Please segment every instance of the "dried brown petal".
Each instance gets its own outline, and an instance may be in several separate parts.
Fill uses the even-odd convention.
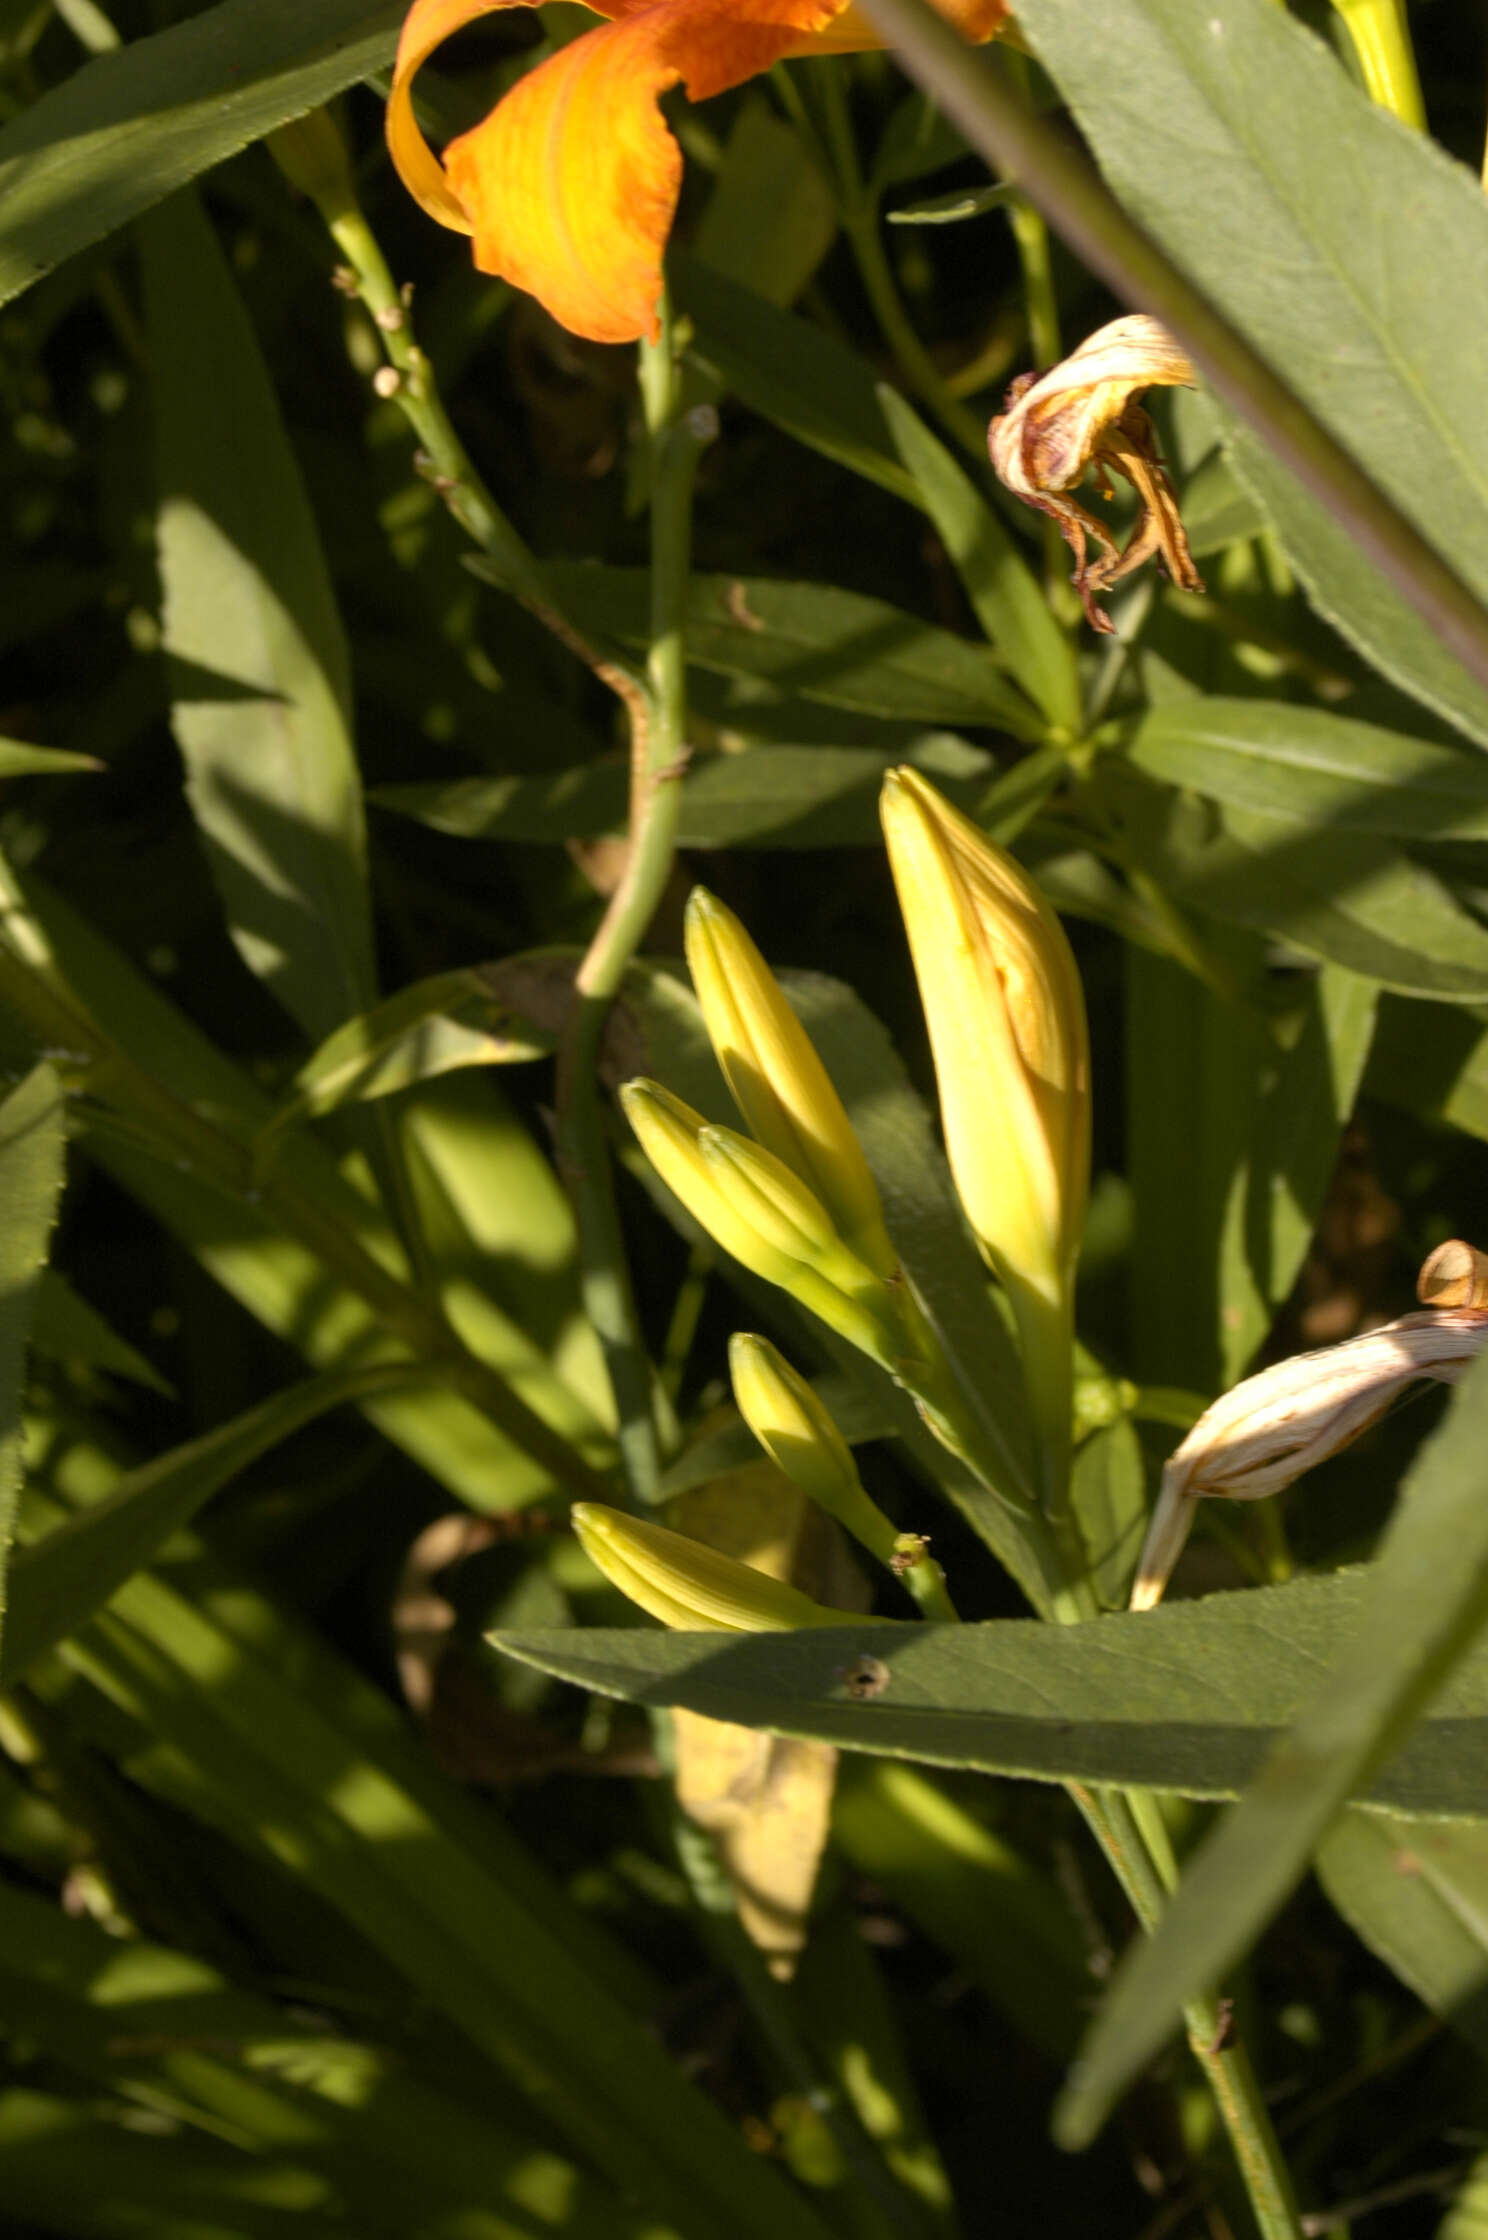
[[[1131,315],[1103,327],[1049,373],[1020,375],[1007,390],[1005,412],[990,423],[989,450],[995,471],[1013,493],[1057,521],[1076,559],[1073,579],[1092,627],[1106,633],[1114,627],[1094,597],[1151,558],[1160,559],[1173,581],[1189,591],[1204,588],[1189,552],[1172,486],[1160,459],[1151,422],[1136,399],[1139,392],[1152,385],[1193,385],[1192,364],[1160,323],[1144,315]],[[1124,552],[1104,523],[1068,494],[1092,466],[1102,495],[1109,498],[1113,470],[1134,487],[1140,507]],[[1100,547],[1098,558],[1087,560],[1087,545]]]

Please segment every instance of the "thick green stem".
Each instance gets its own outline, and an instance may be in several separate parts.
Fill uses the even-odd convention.
[[[584,1303],[604,1351],[619,1420],[622,1457],[632,1494],[643,1503],[653,1497],[671,1430],[669,1405],[657,1384],[640,1330],[615,1200],[597,1073],[599,1044],[612,1001],[656,911],[672,868],[688,749],[686,743],[685,617],[690,551],[692,495],[698,458],[717,425],[711,406],[689,408],[669,317],[664,315],[660,340],[642,347],[641,389],[651,447],[651,625],[642,704],[633,714],[628,854],[624,871],[575,978],[576,1003],[558,1051],[558,1158],[574,1201],[579,1230]]]
[[[930,91],[987,161],[1025,190],[1084,262],[1126,301],[1155,315],[1172,329],[1213,386],[1256,431],[1268,447],[1349,533],[1354,542],[1477,681],[1488,687],[1488,614],[1463,580],[1251,347],[1126,215],[1087,160],[1019,99],[996,52],[972,52],[925,0],[862,0],[863,11],[917,81]]]

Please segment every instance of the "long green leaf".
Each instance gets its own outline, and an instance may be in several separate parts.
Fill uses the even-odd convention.
[[[1131,838],[1146,865],[1176,899],[1194,910],[1274,936],[1393,991],[1451,1002],[1483,1001],[1488,995],[1488,932],[1459,905],[1442,880],[1376,833],[1331,828],[1233,805],[1206,811],[1171,794],[1142,801],[1130,773],[1109,771],[1102,776],[1133,811]]]
[[[1488,2054],[1488,1825],[1346,1811],[1321,1845],[1317,1860],[1318,1875],[1331,1901],[1359,1936],[1431,2010],[1450,2022],[1483,2054]]]
[[[1131,760],[1148,773],[1239,808],[1316,825],[1399,838],[1488,840],[1488,767],[1477,757],[1330,713],[1278,702],[1195,695],[1162,703],[1145,712],[1127,749]]]
[[[1384,675],[1481,745],[1488,748],[1488,692],[1449,651],[1428,624],[1358,549],[1350,535],[1268,452],[1257,438],[1230,415],[1223,414],[1228,452],[1238,480],[1264,510],[1316,609]]]
[[[590,2161],[676,2232],[749,2240],[768,2229],[788,2240],[825,2240],[819,2220],[706,2098],[688,2085],[644,2022],[610,1987],[622,1978],[605,1939],[546,1884],[498,1820],[443,1781],[391,1706],[335,1656],[230,1575],[187,1557],[170,1577],[137,1573],[103,1616],[65,1646],[66,1661],[148,1729],[170,1761],[160,1769],[179,1799],[282,1865],[367,1934],[434,2012],[497,2064]]]
[[[1060,2136],[1071,2146],[1089,2140],[1118,2093],[1170,2035],[1183,2004],[1214,1983],[1253,1942],[1304,1870],[1310,1855],[1348,1797],[1379,1776],[1428,1705],[1441,1712],[1443,1683],[1470,1651],[1488,1616],[1488,1504],[1483,1497],[1483,1456],[1488,1433],[1488,1363],[1477,1361],[1466,1375],[1446,1420],[1413,1469],[1358,1610],[1356,1628],[1338,1646],[1323,1683],[1306,1691],[1300,1716],[1235,1811],[1221,1822],[1196,1855],[1154,1937],[1125,1961],[1083,2051],[1057,2117]],[[1447,1748],[1460,1765],[1470,1756],[1460,1735]]]
[[[329,2199],[329,2188],[292,2150],[251,2157],[226,2155],[218,2142],[183,2136],[151,2136],[97,2111],[91,2101],[16,2086],[0,2097],[0,2182],[9,2215],[23,2229],[65,2232],[71,2240],[131,2240],[145,2230],[156,2240],[345,2240],[346,2226]]]
[[[968,806],[986,786],[991,758],[952,735],[930,734],[905,749],[756,743],[743,751],[700,755],[690,765],[682,783],[677,840],[685,848],[871,846],[879,842],[878,795],[884,771],[898,760],[926,771],[949,796]],[[373,792],[373,801],[457,837],[513,840],[555,845],[625,830],[629,774],[619,758],[545,776],[476,777],[435,784],[389,785]]]
[[[27,1349],[62,1184],[66,1134],[61,1086],[51,1066],[42,1062],[0,1103],[0,1647],[8,1647],[8,1563],[15,1522],[21,1463],[21,1414]]]
[[[441,1372],[411,1363],[332,1372],[277,1394],[229,1422],[125,1475],[107,1500],[77,1514],[40,1539],[18,1549],[12,1559],[9,1613],[0,1653],[0,1685],[11,1686],[39,1658],[89,1618],[238,1472],[325,1412],[437,1377]]]
[[[411,2075],[406,2049],[329,2036],[323,2022],[234,1986],[197,1956],[109,1933],[90,1920],[69,1916],[53,1900],[7,1883],[0,1886],[0,1982],[8,2025],[77,2077],[152,2116],[223,2141],[224,2193],[242,2156],[289,2146],[348,2201],[359,2230],[387,2233],[391,2240],[437,2240],[457,2227],[473,2240],[532,2240],[532,2215],[559,2225],[570,2240],[603,2240],[634,2229],[635,2220],[572,2164],[505,2125]]]
[[[808,446],[918,507],[921,502],[915,480],[898,459],[883,413],[874,373],[860,356],[820,328],[779,308],[698,259],[673,250],[668,259],[674,304],[692,320],[696,334],[690,350],[701,366],[756,412]]]
[[[1488,298],[1488,210],[1475,180],[1429,141],[1370,104],[1312,34],[1265,0],[1223,0],[1199,10],[1182,0],[1118,0],[1101,14],[1101,37],[1092,40],[1082,0],[1033,0],[1020,19],[1073,109],[1120,201],[1284,377],[1376,482],[1477,591],[1488,597],[1488,474],[1480,434],[1488,419],[1488,368],[1461,303]]]
[[[62,1032],[83,1038],[127,1125],[112,1128],[105,1113],[88,1108],[90,1149],[260,1322],[298,1348],[315,1369],[351,1368],[408,1356],[388,1327],[388,1303],[368,1297],[369,1287],[404,1272],[400,1247],[353,1165],[344,1171],[305,1130],[289,1134],[262,1189],[251,1187],[250,1153],[273,1114],[260,1091],[110,945],[36,881],[22,892],[0,864],[7,933],[46,987],[64,990],[76,1016]],[[392,1394],[363,1403],[370,1420],[458,1496],[477,1506],[521,1504],[552,1488],[554,1475],[463,1396],[435,1387],[413,1396]],[[547,1425],[587,1446],[597,1437],[594,1419],[519,1324],[474,1285],[461,1288],[461,1333]],[[156,1142],[150,1131],[165,1081],[175,1099],[208,1117],[242,1161],[229,1160],[226,1180]],[[0,1045],[23,1049],[33,1041],[0,1010]],[[492,1140],[489,1181],[505,1166],[505,1143]],[[513,1202],[521,1208],[532,1193],[526,1164]]]
[[[352,743],[349,658],[319,538],[255,334],[213,231],[189,192],[153,215],[142,229],[145,294],[155,383],[159,561],[175,734],[186,766],[188,794],[237,946],[247,961],[317,1042],[376,999],[362,799]]]
[[[1060,1628],[1018,1619],[948,1628],[865,1620],[860,1631],[733,1636],[649,1630],[498,1633],[491,1638],[501,1651],[586,1688],[642,1703],[681,1706],[743,1725],[834,1742],[844,1748],[1030,1779],[1129,1784],[1211,1799],[1239,1794],[1308,1699],[1318,1674],[1348,1647],[1375,1585],[1372,1571],[1362,1569]],[[1488,1762],[1488,1646],[1469,1655],[1400,1754],[1362,1783],[1371,1801],[1402,1810],[1482,1817]],[[853,1701],[847,1682],[859,1651],[882,1660],[889,1672],[887,1687],[868,1701]]]
[[[1035,743],[1046,729],[1033,706],[1008,682],[993,652],[875,599],[831,585],[695,574],[688,585],[687,656],[704,669],[768,682],[780,690],[860,714],[1006,729],[1015,737]],[[649,574],[643,570],[563,564],[548,570],[566,610],[596,634],[638,646],[646,644],[649,628]]]
[[[1048,600],[1012,537],[958,462],[899,394],[884,384],[880,390],[880,404],[897,449],[918,490],[990,642],[999,650],[1018,683],[1053,725],[1075,736],[1082,720],[1079,675],[1071,642],[1055,621]]]
[[[319,0],[312,11],[296,0],[221,0],[221,4],[149,38],[90,61],[0,131],[0,302],[10,300],[76,252],[98,241],[229,155],[391,61],[404,8],[399,0]]]

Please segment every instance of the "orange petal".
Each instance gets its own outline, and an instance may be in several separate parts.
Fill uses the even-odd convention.
[[[405,183],[433,217],[475,237],[476,264],[534,295],[568,330],[599,342],[622,342],[657,335],[662,256],[680,188],[681,156],[656,107],[661,96],[680,81],[695,100],[740,84],[788,54],[878,45],[873,32],[842,0],[607,0],[588,0],[611,21],[576,40],[518,82],[488,119],[450,144],[441,168],[413,119],[410,81],[440,41],[492,9],[529,0],[416,0],[400,40],[387,124],[390,152]],[[947,0],[942,11],[971,38],[989,37],[1005,16],[1004,0]]]
[[[746,17],[735,0],[661,0],[582,36],[521,80],[487,119],[446,151],[447,178],[471,223],[477,264],[536,296],[566,329],[599,342],[622,342],[657,335],[662,256],[680,188],[683,159],[656,106],[661,95],[681,81],[695,100],[727,89],[766,69],[837,13],[833,0],[752,0]]]

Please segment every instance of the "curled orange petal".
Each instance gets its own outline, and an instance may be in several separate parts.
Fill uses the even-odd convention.
[[[520,81],[487,120],[452,144],[445,158],[448,181],[470,221],[478,266],[535,295],[564,327],[598,342],[623,342],[657,335],[662,256],[680,189],[682,158],[657,106],[660,96],[680,81],[694,99],[720,92],[766,69],[837,12],[828,0],[756,1],[744,17],[733,0],[661,0],[582,36]]]
[[[403,180],[431,216],[474,237],[476,265],[534,295],[569,331],[603,343],[657,337],[662,256],[681,184],[681,155],[657,108],[661,95],[680,82],[694,100],[732,88],[788,55],[877,46],[870,27],[839,0],[590,0],[609,21],[570,44],[519,81],[487,119],[449,145],[442,165],[425,142],[412,113],[411,80],[438,44],[481,15],[528,0],[416,0],[400,39],[387,127],[390,152]],[[943,11],[970,39],[990,37],[1005,17],[1005,0],[946,0]]]

